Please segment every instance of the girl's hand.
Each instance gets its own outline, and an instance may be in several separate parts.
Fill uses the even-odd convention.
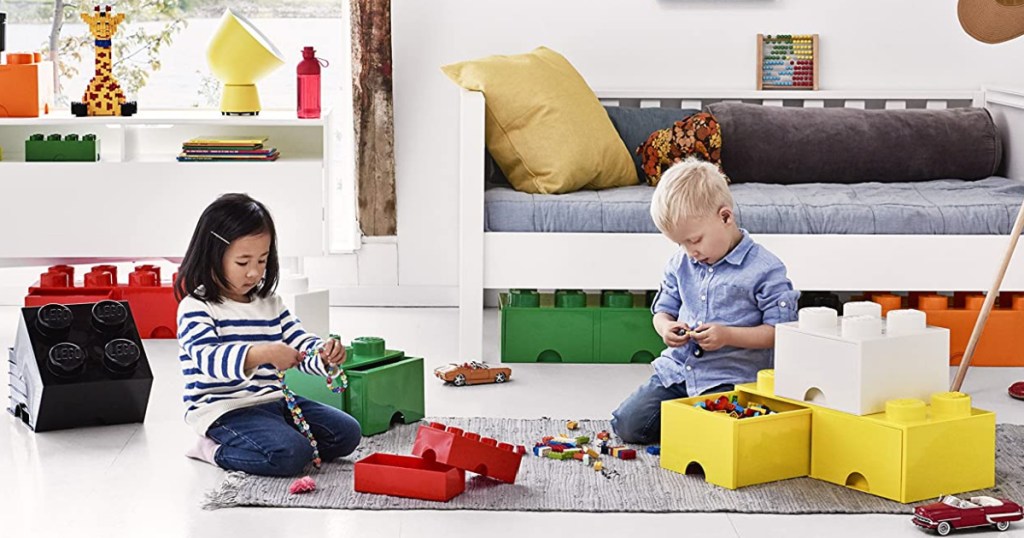
[[[730,327],[717,324],[702,324],[694,330],[692,337],[705,351],[714,351],[730,344]]]
[[[298,365],[302,359],[303,354],[297,350],[281,342],[271,343],[257,346],[264,362],[271,364],[280,371],[283,372]]]
[[[676,322],[671,322],[662,326],[662,337],[665,344],[670,347],[680,347],[686,344],[691,337],[688,335],[689,327],[686,323]]]
[[[322,349],[321,356],[323,360],[328,367],[339,365],[344,363],[346,359],[346,352],[345,347],[337,338],[329,338]]]

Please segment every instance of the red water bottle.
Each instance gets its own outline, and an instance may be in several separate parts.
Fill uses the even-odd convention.
[[[320,68],[329,66],[328,61],[316,58],[314,48],[307,46],[302,51],[303,59],[297,66],[297,112],[299,118],[310,119],[319,118],[321,113],[320,82]]]

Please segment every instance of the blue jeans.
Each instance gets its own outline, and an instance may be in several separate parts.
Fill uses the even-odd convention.
[[[292,476],[300,474],[312,460],[313,449],[309,441],[295,426],[284,399],[230,411],[216,420],[207,431],[207,436],[220,444],[214,458],[218,466],[224,469],[242,471],[252,474],[272,476]],[[351,454],[361,439],[360,425],[353,417],[337,409],[298,396],[297,401],[316,440],[321,459],[327,461]]]
[[[664,388],[657,374],[653,374],[649,380],[621,403],[612,415],[611,425],[614,433],[627,443],[648,444],[660,442],[661,420],[661,401],[688,397],[685,383],[679,383]],[[723,384],[710,389],[702,394],[732,391],[735,385]]]

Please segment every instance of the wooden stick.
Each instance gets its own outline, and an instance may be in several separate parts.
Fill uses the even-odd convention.
[[[1020,235],[1024,226],[1024,203],[1023,201],[1010,236],[1010,240],[1001,265],[991,288],[985,299],[953,383],[950,390],[955,392],[960,390],[968,369],[976,347],[979,341],[988,317],[996,299],[1002,282],[1016,247]]]

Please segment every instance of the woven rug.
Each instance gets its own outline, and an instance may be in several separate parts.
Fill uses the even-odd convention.
[[[317,484],[316,491],[292,496],[287,490],[293,479],[262,477],[235,472],[229,473],[221,484],[208,494],[204,508],[211,509],[239,506],[261,506],[383,510],[431,509],[436,510],[562,511],[597,512],[733,512],[791,514],[814,513],[911,513],[910,506],[814,479],[799,478],[730,490],[708,484],[698,475],[684,475],[659,468],[659,460],[639,447],[637,459],[627,461],[603,458],[609,472],[601,474],[576,461],[561,461],[525,455],[515,484],[503,484],[468,472],[465,492],[446,503],[358,493],[353,490],[353,462],[375,452],[410,454],[418,425],[396,425],[386,433],[364,439],[355,454],[344,460],[324,464],[321,470],[308,469]],[[565,420],[533,419],[447,418],[434,420],[505,441],[530,447],[546,435],[556,435],[565,431]],[[981,493],[1018,500],[1024,499],[1024,425],[997,425],[996,487]],[[607,420],[580,421],[579,434],[593,437],[595,432],[611,429]]]

